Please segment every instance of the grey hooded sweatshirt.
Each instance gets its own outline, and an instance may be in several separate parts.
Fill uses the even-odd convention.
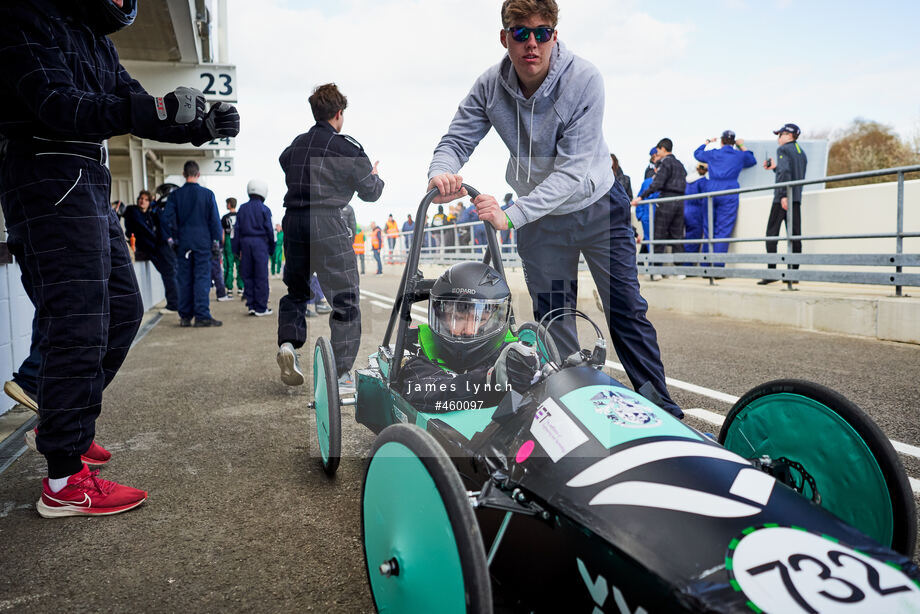
[[[478,78],[467,97],[461,102],[446,134],[435,149],[428,173],[429,178],[442,173],[457,173],[468,160],[475,148],[493,125],[511,153],[506,172],[506,179],[520,197],[505,212],[516,228],[547,215],[561,215],[582,209],[597,201],[609,191],[615,180],[612,170],[608,148],[603,137],[604,87],[602,76],[595,66],[570,52],[563,43],[557,42],[551,56],[549,74],[531,98],[524,98],[513,66],[508,55]]]

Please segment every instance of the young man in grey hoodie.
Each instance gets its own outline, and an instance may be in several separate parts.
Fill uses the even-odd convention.
[[[585,257],[603,303],[614,347],[635,389],[679,417],[684,415],[668,394],[655,329],[646,318],[647,304],[639,293],[633,232],[630,226],[629,199],[611,171],[609,150],[603,138],[604,78],[592,64],[574,55],[558,39],[556,29],[558,10],[555,0],[505,0],[502,5],[500,41],[508,54],[479,77],[457,111],[446,134],[436,148],[428,171],[429,189],[437,187],[441,193],[434,203],[444,203],[467,195],[458,173],[482,138],[494,127],[511,152],[505,178],[520,197],[504,211],[494,196],[483,194],[474,200],[479,217],[499,230],[518,229],[518,248],[537,320],[553,308],[576,305],[579,252]],[[556,342],[566,355],[579,349],[574,318],[567,318],[551,327]]]

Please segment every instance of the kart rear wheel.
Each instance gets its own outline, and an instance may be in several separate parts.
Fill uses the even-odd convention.
[[[441,447],[430,434],[415,425],[397,424],[385,428],[375,441],[365,475],[362,497],[362,533],[367,575],[378,612],[423,613],[433,612],[454,613],[492,613],[490,578],[480,529],[465,489],[456,470]]]
[[[538,353],[542,365],[548,362],[553,362],[558,365],[561,364],[562,360],[554,340],[544,327],[538,323],[532,321],[528,321],[520,325],[516,331],[516,335],[520,341],[529,346],[538,348]]]
[[[913,556],[916,539],[916,511],[912,491],[904,469],[891,443],[874,422],[856,405],[835,391],[814,383],[798,380],[776,380],[756,387],[743,396],[729,412],[719,434],[719,443],[749,460],[767,455],[774,459],[784,457],[801,464],[814,479],[821,498],[820,504],[842,520],[902,554]]]
[[[341,450],[341,413],[335,362],[330,342],[325,337],[319,337],[315,344],[313,366],[314,404],[317,440],[323,469],[328,476],[334,475],[340,462]]]

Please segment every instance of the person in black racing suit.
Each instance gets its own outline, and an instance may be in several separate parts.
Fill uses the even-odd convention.
[[[204,96],[196,90],[182,87],[162,97],[151,96],[125,70],[108,35],[131,24],[137,14],[137,0],[22,0],[0,4],[0,85],[5,94],[0,100],[0,135],[6,150],[0,165],[0,200],[7,225],[9,247],[21,268],[24,287],[35,305],[38,321],[40,361],[37,396],[39,420],[35,443],[48,462],[48,473],[37,508],[42,517],[113,514],[139,506],[148,493],[96,477],[83,461],[107,462],[109,454],[94,443],[96,419],[100,413],[103,389],[111,382],[123,362],[140,323],[143,307],[128,249],[118,220],[110,205],[111,176],[106,164],[105,138],[128,133],[159,141],[200,144],[218,137],[237,135],[240,121],[236,109],[227,103],[217,103],[206,113]]]

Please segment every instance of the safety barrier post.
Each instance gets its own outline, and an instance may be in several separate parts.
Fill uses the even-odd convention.
[[[904,172],[900,171],[897,175],[897,205],[896,250],[896,254],[899,259],[903,251],[903,234],[904,212]],[[902,286],[897,285],[895,289],[895,295],[898,297],[902,296]],[[896,266],[896,273],[902,272],[902,266]]]
[[[654,234],[655,236],[654,223],[655,218],[654,214],[656,203],[648,203],[649,221],[649,238],[648,243],[649,263],[651,267],[655,267],[654,256]]]
[[[786,224],[787,244],[786,255],[787,259],[793,257],[793,241],[792,237],[795,236],[794,229],[794,217],[793,212],[794,208],[793,201],[793,192],[794,188],[791,186],[786,186],[786,199],[787,203],[786,214]],[[787,290],[791,291],[794,290],[793,285],[793,279],[787,278],[786,282]],[[787,272],[792,267],[787,261]]]
[[[707,249],[709,260],[709,269],[714,268],[713,251],[714,253],[713,234],[714,223],[713,200],[713,196],[707,196],[707,218],[708,232],[706,249]],[[709,285],[715,285],[715,275],[711,274],[709,277]]]

